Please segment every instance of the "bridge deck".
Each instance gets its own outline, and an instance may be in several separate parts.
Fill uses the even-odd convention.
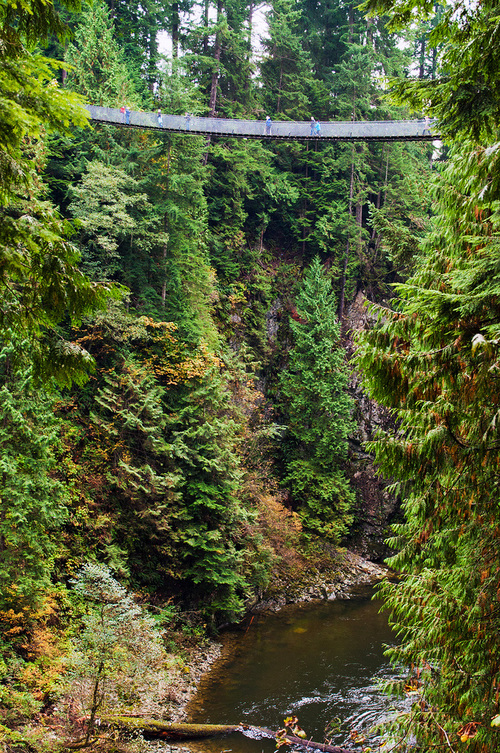
[[[128,115],[115,108],[86,105],[92,120],[118,125],[201,135],[214,135],[244,138],[299,139],[307,139],[339,141],[390,141],[413,140],[431,140],[439,138],[435,123],[426,124],[424,120],[321,122],[321,135],[311,134],[310,122],[284,121],[273,121],[269,134],[264,121],[210,118],[191,115],[190,117],[163,114],[159,124],[157,113],[132,111]]]

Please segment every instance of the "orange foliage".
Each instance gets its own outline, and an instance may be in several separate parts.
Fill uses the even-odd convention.
[[[277,495],[268,494],[264,493],[256,495],[256,499],[258,511],[258,527],[277,555],[287,558],[291,557],[297,544],[302,527],[300,520],[297,514],[283,505]]]
[[[19,639],[18,647],[27,652],[27,658],[31,658],[30,652],[35,633],[39,626],[48,624],[56,616],[56,601],[47,595],[42,604],[35,607],[26,601],[22,594],[18,593],[15,585],[5,590],[3,597],[5,602],[11,602],[12,607],[0,611],[0,634],[9,639]]]
[[[164,350],[159,353],[152,352],[149,348],[149,353],[143,362],[145,366],[149,367],[161,384],[165,386],[173,386],[202,378],[212,366],[219,368],[221,364],[220,360],[208,351],[207,345],[202,342],[194,355],[188,354],[185,345],[176,342],[170,351]]]

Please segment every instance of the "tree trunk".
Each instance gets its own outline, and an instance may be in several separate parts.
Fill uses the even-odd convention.
[[[208,35],[209,13],[209,0],[205,0],[204,5],[204,10],[203,14],[204,20],[205,32],[203,38],[203,53],[206,57],[208,54],[208,44],[209,40]]]
[[[280,76],[278,90],[277,104],[276,111],[278,113],[280,113],[281,95],[282,84],[283,74],[283,59],[281,56],[280,61]]]
[[[355,211],[357,231],[357,250],[360,254],[362,243],[362,227],[363,209],[363,205],[359,199],[356,203],[356,211]]]
[[[166,267],[167,251],[168,237],[164,242],[162,255],[163,271],[164,278],[163,276],[161,295],[162,307],[165,308],[166,302],[166,292],[167,282]],[[166,184],[166,197],[168,200],[169,188],[169,176],[171,160],[171,146],[169,143],[168,150]],[[168,231],[168,215],[166,211],[163,218],[164,231],[167,235]]]
[[[277,733],[269,729],[246,724],[232,725],[225,725],[164,722],[156,720],[122,716],[110,716],[101,719],[101,724],[130,731],[141,731],[145,737],[173,740],[185,740],[216,736],[239,732],[243,733],[247,730],[267,738],[277,738]],[[290,735],[280,735],[280,740],[285,740],[292,744],[308,749],[323,751],[323,753],[353,753],[347,749],[325,743],[320,743]]]
[[[148,46],[148,88],[151,93],[153,93],[155,88],[157,73],[158,52],[157,35],[156,31],[152,26],[149,31],[147,46]]]
[[[250,60],[252,55],[252,44],[253,22],[253,15],[255,7],[254,1],[250,0],[250,3],[248,9],[248,44],[249,54]]]
[[[216,32],[214,54],[215,64],[212,76],[210,96],[209,107],[209,113],[210,117],[215,117],[217,97],[217,90],[220,72],[220,61],[222,46],[221,32],[219,27],[222,11],[222,0],[218,0],[217,5],[217,9]],[[206,151],[203,160],[203,164],[206,165],[208,160],[208,156],[211,139],[210,134],[206,141]]]
[[[388,149],[386,154],[385,169],[385,174],[383,188],[380,189],[377,195],[377,199],[376,208],[379,209],[383,205],[385,205],[386,198],[388,177],[389,157],[390,150]],[[371,241],[375,243],[375,251],[372,263],[375,264],[378,254],[380,244],[380,240],[377,235],[375,227],[372,230]],[[385,151],[385,145],[384,148],[383,155]]]
[[[279,738],[293,744],[308,750],[310,749],[322,751],[325,753],[353,753],[353,751],[337,746],[326,743],[319,743],[308,739],[304,739],[293,735],[285,735]],[[262,732],[272,737],[276,737],[277,734],[265,728],[251,726],[250,729]]]
[[[110,716],[101,719],[101,724],[130,731],[141,731],[145,736],[173,740],[185,740],[217,736],[242,731],[241,725],[207,724],[179,723],[125,716]]]
[[[344,313],[345,297],[345,291],[346,279],[350,249],[350,220],[352,212],[352,208],[354,188],[354,143],[352,149],[350,185],[348,212],[347,240],[340,289],[339,312],[339,320],[342,321]]]
[[[426,44],[426,40],[424,35],[420,40],[419,63],[419,71],[418,78],[423,79],[425,75],[425,62]]]
[[[303,220],[302,229],[302,254],[305,254],[306,244],[306,236],[307,212],[308,206],[307,197],[307,193],[305,193],[303,203],[303,209],[302,216]],[[306,162],[305,169],[305,180],[306,186],[309,176],[308,169],[308,165]],[[308,151],[310,143],[306,142],[306,152]]]
[[[104,661],[101,660],[98,669],[94,684],[91,711],[85,738],[85,745],[88,745],[95,725],[95,719],[97,710],[100,704],[99,693],[99,688],[101,679],[104,669]]]
[[[172,55],[173,59],[178,59],[179,53],[179,3],[175,1],[172,5],[171,35],[172,41]]]
[[[214,54],[215,64],[212,76],[209,109],[209,113],[211,117],[215,117],[217,96],[217,90],[220,72],[220,61],[222,46],[221,32],[219,26],[221,20],[222,8],[222,0],[218,0],[217,7],[217,28],[215,42]]]

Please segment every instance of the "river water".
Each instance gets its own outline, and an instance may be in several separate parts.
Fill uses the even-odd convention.
[[[379,689],[379,682],[394,675],[384,655],[384,645],[395,643],[385,613],[380,613],[380,602],[372,600],[371,589],[362,589],[349,600],[323,601],[289,606],[275,614],[255,617],[247,621],[242,631],[225,635],[223,656],[203,680],[196,696],[188,708],[189,720],[195,722],[235,724],[242,723],[275,729],[282,728],[284,717],[294,714],[308,737],[320,742],[324,741],[326,728],[333,725],[336,729],[326,735],[334,744],[343,745],[349,742],[351,729],[364,730],[383,718],[388,712],[391,702]],[[189,743],[189,748],[200,753],[216,753],[231,751],[235,753],[269,753],[275,749],[275,740],[249,740],[240,735]]]

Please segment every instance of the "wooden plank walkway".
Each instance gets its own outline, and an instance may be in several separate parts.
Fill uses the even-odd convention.
[[[423,119],[417,120],[383,121],[337,121],[320,123],[321,131],[319,135],[311,132],[310,122],[284,121],[273,121],[270,130],[266,126],[265,121],[210,118],[191,115],[183,116],[162,114],[160,120],[157,113],[136,111],[124,112],[117,108],[110,108],[93,105],[86,105],[92,120],[125,127],[143,128],[197,135],[225,136],[243,138],[297,140],[360,141],[391,141],[434,140],[439,139],[436,122],[431,121],[426,123]]]

